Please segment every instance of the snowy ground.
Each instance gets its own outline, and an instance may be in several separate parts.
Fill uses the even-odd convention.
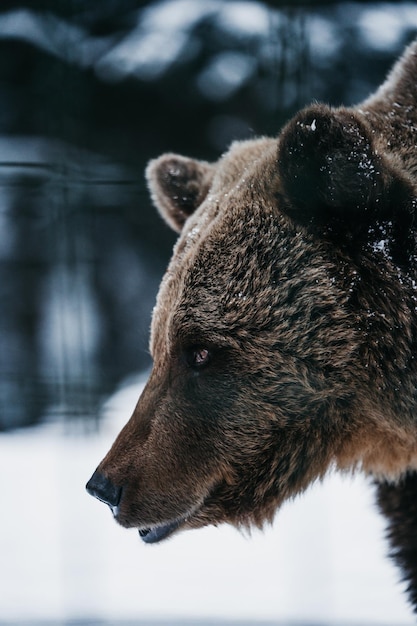
[[[86,494],[84,485],[135,404],[142,384],[139,380],[120,390],[106,405],[106,417],[101,434],[88,436],[65,434],[62,425],[55,423],[36,429],[0,436],[0,491],[2,516],[0,539],[0,624],[10,620],[50,620],[52,624],[69,619],[111,620],[115,625],[125,619],[149,625],[153,619],[166,619],[166,624],[196,623],[196,619],[242,619],[253,625],[258,620],[272,620],[276,623],[367,625],[410,625],[415,623],[399,584],[397,571],[385,557],[384,526],[373,506],[371,490],[363,479],[332,476],[299,499],[286,505],[277,517],[273,528],[248,538],[229,527],[211,528],[185,533],[157,546],[147,546],[140,542],[136,531],[127,531],[116,525],[106,507]]]

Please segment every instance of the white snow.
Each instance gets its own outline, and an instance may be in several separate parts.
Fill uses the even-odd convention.
[[[111,38],[89,37],[87,31],[55,16],[49,12],[42,13],[24,9],[17,9],[0,14],[0,38],[5,39],[13,39],[26,41],[68,62],[78,63],[81,67],[87,67],[103,54],[112,43]]]
[[[375,49],[384,51],[399,45],[404,34],[405,27],[411,29],[417,25],[417,13],[414,1],[408,3],[403,3],[399,6],[390,5],[387,3],[382,3],[378,6],[367,8],[361,12],[358,23],[361,33],[365,40],[367,45],[374,47]]]
[[[342,42],[337,28],[335,28],[335,24],[332,20],[320,15],[312,14],[309,16],[308,29],[308,34],[311,48],[318,57],[327,62],[335,55],[338,53]]]
[[[214,56],[197,78],[197,84],[200,90],[206,97],[216,101],[224,100],[228,98],[248,80],[256,70],[256,63],[250,55],[236,52],[229,52],[225,51]]]
[[[217,24],[228,35],[251,38],[255,36],[262,37],[269,33],[271,26],[271,12],[264,6],[255,2],[237,0],[237,1],[219,6],[219,11],[217,17]]]
[[[132,31],[97,62],[95,68],[99,77],[110,80],[121,80],[127,75],[132,75],[145,80],[154,80],[164,73],[177,59],[185,55],[190,57],[199,49],[199,45],[195,39],[189,37],[189,32],[199,21],[215,12],[219,7],[218,0],[199,2],[192,0],[166,0],[151,5],[138,14],[138,23]]]
[[[398,580],[398,572],[385,556],[387,547],[383,540],[383,522],[374,509],[371,490],[363,478],[351,478],[334,475],[295,501],[287,504],[278,515],[273,528],[246,538],[230,527],[210,528],[184,533],[156,546],[146,546],[139,540],[137,532],[124,530],[114,522],[107,507],[86,494],[84,485],[134,407],[142,382],[138,379],[123,388],[107,402],[101,434],[85,436],[66,432],[60,423],[0,436],[1,503],[2,513],[0,540],[0,619],[66,619],[89,618],[119,621],[125,619],[222,617],[255,620],[265,619],[314,623],[347,624],[412,625],[414,621]]]

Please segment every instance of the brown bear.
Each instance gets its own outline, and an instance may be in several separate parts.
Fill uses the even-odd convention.
[[[240,527],[270,521],[283,501],[299,493],[333,467],[362,469],[376,482],[380,507],[389,519],[392,550],[408,581],[412,601],[417,608],[417,222],[417,41],[409,47],[376,93],[355,108],[333,108],[317,103],[299,112],[283,129],[278,137],[236,142],[215,164],[169,154],[152,161],[146,172],[153,201],[167,222],[180,234],[153,313],[150,347],[155,365],[134,413],[86,486],[89,492],[110,506],[116,519],[123,527],[137,527],[145,543],[157,542],[180,530],[228,522]]]

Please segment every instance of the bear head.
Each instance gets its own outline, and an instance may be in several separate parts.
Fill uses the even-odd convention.
[[[111,505],[116,519],[124,527],[137,527],[145,542],[157,542],[179,529],[229,522],[238,526],[263,525],[284,500],[297,494],[335,465],[343,468],[361,466],[377,475],[398,475],[413,456],[406,400],[401,407],[404,416],[398,419],[396,387],[408,394],[417,336],[409,311],[415,308],[411,259],[415,253],[413,181],[396,159],[379,151],[369,119],[356,110],[314,105],[302,111],[284,127],[278,139],[264,138],[236,143],[214,164],[168,153],[148,165],[147,177],[153,201],[167,223],[180,234],[170,263],[162,282],[153,315],[150,348],[155,365],[133,414],[88,485],[91,492]]]

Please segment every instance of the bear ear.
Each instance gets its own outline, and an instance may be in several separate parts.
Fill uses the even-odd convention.
[[[371,224],[380,219],[396,219],[410,221],[412,208],[411,199],[415,193],[410,183],[389,159],[377,153],[373,146],[372,131],[356,111],[345,109],[332,109],[325,105],[313,105],[300,112],[284,127],[278,142],[278,166],[282,188],[283,210],[297,222],[318,227],[328,233],[340,234],[351,238],[361,230],[365,233]]]
[[[146,177],[153,202],[162,216],[172,229],[179,233],[188,217],[195,211],[205,198],[210,187],[214,172],[214,166],[204,161],[199,161],[173,154],[165,154],[149,163],[146,172]]]

